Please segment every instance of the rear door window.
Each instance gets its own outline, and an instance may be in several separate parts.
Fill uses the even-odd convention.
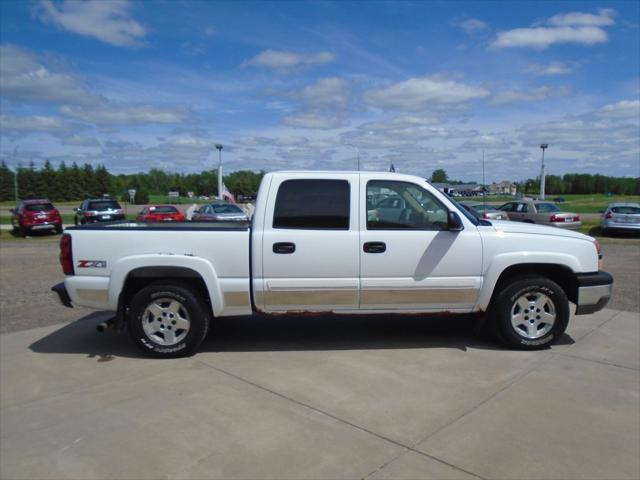
[[[282,229],[323,229],[348,230],[350,218],[350,186],[348,180],[306,179],[285,180],[280,184],[276,198],[273,222],[273,228]]]

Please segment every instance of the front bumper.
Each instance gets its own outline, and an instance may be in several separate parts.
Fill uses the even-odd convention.
[[[64,281],[53,286],[51,290],[57,294],[61,303],[66,307],[73,308],[70,297],[65,286]]]
[[[590,314],[603,309],[609,301],[612,292],[613,278],[609,273],[601,271],[600,272],[587,274],[577,274],[578,292],[577,305],[575,315]]]

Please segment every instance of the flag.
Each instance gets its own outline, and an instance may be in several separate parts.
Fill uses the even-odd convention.
[[[224,183],[222,185],[222,198],[227,200],[233,203],[235,203],[235,199],[234,195],[230,192]]]

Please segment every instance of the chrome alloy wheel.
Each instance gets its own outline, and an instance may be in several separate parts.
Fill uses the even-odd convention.
[[[528,339],[537,339],[542,337],[548,333],[554,326],[556,319],[556,311],[554,303],[549,297],[542,293],[538,292],[529,292],[519,297],[513,304],[511,311],[511,323],[515,331],[521,336]]]
[[[148,304],[142,315],[142,324],[145,334],[156,343],[165,346],[172,346],[182,341],[187,335],[190,329],[191,321],[187,310],[182,303],[172,298],[159,298]]]

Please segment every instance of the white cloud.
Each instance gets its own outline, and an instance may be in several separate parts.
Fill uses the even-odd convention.
[[[302,112],[283,117],[283,123],[289,126],[298,128],[315,129],[332,129],[342,127],[344,124],[344,119],[342,115],[338,115],[324,114],[312,112]]]
[[[596,15],[588,13],[575,12],[555,15],[546,22],[547,26],[539,26],[528,28],[521,28],[500,32],[491,45],[496,48],[515,47],[528,47],[543,50],[554,44],[569,43],[587,45],[608,42],[607,32],[602,28],[614,24],[613,18],[615,11],[611,9],[603,9]]]
[[[13,116],[2,114],[0,117],[0,130],[7,132],[34,133],[39,132],[43,133],[60,134],[67,133],[74,129],[74,126],[60,118],[44,116]]]
[[[500,133],[498,134],[494,133],[492,134],[488,134],[480,135],[470,140],[465,141],[460,148],[461,150],[474,151],[481,149],[491,150],[500,149],[507,149],[512,148],[515,144],[515,142],[506,138],[504,134]]]
[[[596,114],[602,117],[614,118],[625,119],[623,118],[640,120],[640,100],[624,100],[616,103],[603,106]]]
[[[254,57],[244,62],[243,66],[252,66],[270,68],[268,69],[286,71],[297,68],[306,67],[328,63],[335,59],[335,54],[329,52],[307,53],[300,53],[283,51],[269,50],[265,50]]]
[[[573,26],[577,25],[600,26],[609,26],[615,23],[613,19],[616,12],[612,9],[599,9],[598,14],[594,14],[579,12],[575,12],[553,15],[548,21],[548,25],[561,26]]]
[[[526,28],[520,28],[499,33],[492,46],[500,48],[509,47],[530,47],[540,49],[545,49],[554,44],[561,43],[571,43],[589,45],[606,42],[608,38],[607,34],[602,28],[585,26],[586,27],[566,27],[552,28],[548,27]]]
[[[186,119],[188,115],[187,109],[180,107],[161,107],[149,105],[121,105],[104,103],[105,104],[93,106],[89,108],[65,105],[60,108],[60,112],[66,115],[86,122],[105,125],[122,124],[151,124],[155,123],[162,124],[179,123]]]
[[[35,15],[43,22],[53,24],[73,33],[93,38],[112,45],[130,47],[140,45],[147,32],[144,26],[132,19],[130,9],[133,4],[124,0],[91,0],[85,1],[65,0],[59,7],[50,0],[40,0],[34,10]]]
[[[459,27],[463,30],[468,34],[473,34],[488,28],[488,24],[481,20],[473,18],[470,18],[456,23],[454,24]]]
[[[566,88],[553,88],[546,86],[542,86],[525,90],[506,90],[498,91],[491,100],[491,103],[496,104],[503,104],[526,101],[539,101],[554,96],[560,96],[567,95],[570,91]]]
[[[567,63],[563,62],[554,61],[547,64],[529,64],[524,70],[526,73],[530,73],[539,76],[549,76],[564,75],[569,74],[573,72],[573,67]]]
[[[333,77],[321,79],[314,83],[305,87],[301,90],[296,92],[292,92],[291,97],[300,100],[309,108],[331,108],[344,109],[348,107],[349,101],[349,92],[347,84],[343,79]]]
[[[37,57],[25,49],[17,46],[4,44],[0,46],[0,85],[2,96],[9,99],[49,102],[56,103],[93,104],[101,100],[98,96],[91,94],[75,77],[64,72],[52,71],[40,62]]]
[[[365,102],[375,107],[385,109],[410,110],[422,110],[434,105],[443,105],[460,104],[468,101],[487,97],[490,93],[488,89],[464,84],[451,80],[435,77],[423,77],[421,78],[413,78],[384,88],[372,90],[365,92],[364,97]]]

